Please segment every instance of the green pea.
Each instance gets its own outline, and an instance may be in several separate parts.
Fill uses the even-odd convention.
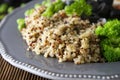
[[[34,9],[30,9],[26,11],[25,11],[24,15],[27,16],[31,15],[34,11]]]
[[[0,5],[0,13],[5,13],[7,11],[8,5],[9,4],[4,3]]]

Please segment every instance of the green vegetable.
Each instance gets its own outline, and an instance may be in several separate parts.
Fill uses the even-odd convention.
[[[25,7],[25,3],[23,3],[19,6],[21,7]]]
[[[101,42],[101,46],[103,49],[102,48],[103,52],[103,56],[107,59],[108,62],[112,62],[119,61],[120,59],[120,45],[117,46],[117,43],[115,46],[114,41],[112,44],[111,40],[107,39],[106,39]]]
[[[7,12],[10,13],[12,12],[14,8],[12,6],[8,8]]]
[[[51,0],[44,0],[42,3],[42,5],[46,5],[44,6],[48,7],[52,4]]]
[[[57,0],[54,4],[53,2],[54,8],[54,12],[58,12],[59,10],[63,9],[65,5],[61,0]]]
[[[95,31],[96,35],[100,36],[101,40],[100,44],[102,51],[103,55],[106,59],[108,62],[120,61],[120,21],[116,19],[115,20],[109,21],[104,25],[102,26],[98,26]]]
[[[92,7],[88,4],[87,4],[85,0],[75,0],[73,1],[75,2],[70,5],[65,7],[65,11],[67,14],[68,15],[77,14],[79,16],[83,15],[87,15],[87,16],[91,15],[92,11]]]
[[[0,16],[0,20],[2,20],[5,16],[6,15],[2,14]]]
[[[26,16],[30,16],[34,11],[34,9],[27,9],[29,10],[25,11],[24,15]]]
[[[23,30],[21,29],[25,28],[25,20],[23,18],[19,18],[18,20],[17,18],[18,30]]]
[[[42,16],[48,17],[48,18],[51,17],[55,12],[58,12],[60,10],[64,8],[65,4],[61,0],[56,0],[54,3],[50,3],[49,5],[47,5],[47,8],[46,11],[42,14]],[[49,3],[49,2],[48,3]]]
[[[40,4],[38,4],[38,3],[34,5],[34,8],[38,8],[42,5]]]
[[[46,10],[46,11],[41,15],[46,17],[50,17],[54,14],[53,10],[54,12],[54,5],[49,6]]]
[[[74,3],[70,4],[72,5],[66,6],[64,5],[66,4],[61,1],[63,0],[57,0],[54,2],[53,3],[49,0],[46,0],[41,4],[44,5],[48,8],[46,10],[42,15],[46,17],[51,17],[52,15],[60,10],[65,9],[65,13],[66,11],[67,15],[70,15],[77,14],[78,16],[83,15],[87,15],[87,16],[91,15],[92,11],[92,7],[88,4],[87,4],[85,0],[75,0]]]
[[[0,13],[5,13],[7,11],[8,5],[7,3],[4,3],[0,5]]]

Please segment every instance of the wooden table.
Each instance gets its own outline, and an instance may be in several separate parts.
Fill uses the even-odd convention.
[[[1,56],[0,54],[0,80],[49,80],[51,79],[46,79],[42,77],[38,76],[28,72],[15,67],[10,64],[4,60]]]

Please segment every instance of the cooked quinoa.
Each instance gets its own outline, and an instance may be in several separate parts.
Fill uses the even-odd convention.
[[[26,27],[21,30],[22,35],[28,46],[28,50],[30,50],[34,52],[39,55],[39,54],[43,54],[45,58],[46,57],[55,57],[57,58],[59,62],[70,61],[75,63],[76,64],[88,63],[93,62],[101,62],[103,59],[101,57],[98,37],[94,34],[94,31],[97,25],[96,24],[92,24],[87,20],[83,20],[78,16],[75,15],[71,16],[67,16],[64,10],[61,10],[53,15],[52,17],[48,18],[41,16],[41,14],[45,11],[46,7],[44,6],[40,6],[40,8],[35,9],[33,13],[29,16],[26,17],[25,20]]]

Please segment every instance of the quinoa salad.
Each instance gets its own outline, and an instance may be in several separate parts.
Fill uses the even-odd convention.
[[[47,58],[48,57],[53,57],[58,59],[58,62],[64,62],[68,61],[73,62],[76,64],[88,63],[101,62],[105,62],[105,59],[101,53],[100,39],[98,35],[94,32],[97,32],[96,29],[99,26],[101,26],[106,23],[100,22],[100,21],[96,23],[92,23],[88,18],[84,19],[80,16],[85,13],[78,15],[77,11],[76,13],[70,13],[66,11],[69,10],[65,8],[66,4],[61,0],[56,0],[55,2],[51,2],[51,4],[47,5],[46,4],[50,3],[49,0],[48,0],[45,5],[45,0],[42,5],[41,3],[40,5],[37,4],[35,8],[30,10],[25,13],[25,19],[21,19],[17,20],[18,24],[22,24],[17,26],[23,38],[28,46],[28,48],[27,50],[35,52],[35,54],[40,55],[42,55]],[[57,3],[61,4],[62,8],[61,8],[53,13],[49,15],[50,14],[46,14],[49,9],[49,13],[50,13],[50,9],[47,8],[51,5],[54,5],[54,10]],[[70,5],[74,4],[76,2],[72,2],[67,8],[71,6]],[[87,10],[89,11],[88,14],[84,14],[88,16],[90,11],[91,10]],[[86,6],[89,6],[89,4],[85,3]],[[87,8],[90,9],[92,8],[90,7]],[[84,1],[86,0],[82,0],[80,1]],[[85,10],[81,11],[84,12]],[[22,23],[23,21],[24,23],[24,24]],[[74,0],[77,1],[79,0]]]

